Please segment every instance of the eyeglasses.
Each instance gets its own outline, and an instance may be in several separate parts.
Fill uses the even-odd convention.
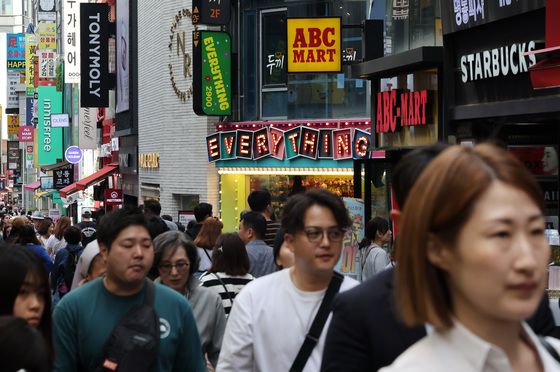
[[[188,262],[182,261],[178,262],[174,264],[168,263],[163,263],[159,265],[159,269],[166,273],[167,273],[171,272],[173,268],[176,268],[177,272],[183,273],[187,270],[190,265]]]
[[[326,230],[328,239],[332,242],[340,242],[344,237],[346,231],[338,227],[332,227],[325,230],[318,227],[304,227],[304,232],[309,242],[313,243],[317,243],[321,241],[324,237],[324,233]]]

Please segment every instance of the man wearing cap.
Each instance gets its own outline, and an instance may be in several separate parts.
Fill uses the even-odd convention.
[[[93,221],[91,212],[88,210],[83,210],[82,214],[82,218],[81,222],[77,224],[81,231],[82,238],[81,243],[82,243],[82,247],[86,247],[90,242],[96,239],[96,222]]]
[[[39,226],[42,220],[43,222],[44,218],[43,214],[39,211],[34,211],[31,216],[31,219],[33,223],[35,230],[36,234],[38,235]]]

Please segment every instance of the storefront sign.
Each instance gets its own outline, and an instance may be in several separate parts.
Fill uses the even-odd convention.
[[[7,100],[6,109],[19,109],[19,95],[17,90],[19,85],[20,75],[18,71],[7,71]]]
[[[37,52],[39,60],[39,71],[38,71],[40,79],[54,79],[56,76],[56,52],[49,50],[39,50]]]
[[[32,126],[20,126],[19,129],[18,134],[18,138],[20,142],[34,142],[34,129],[36,129]]]
[[[39,0],[38,3],[39,6],[38,11],[38,20],[41,21],[55,21],[56,19],[56,15],[55,0]]]
[[[183,18],[191,18],[192,15],[189,9],[183,9],[178,11],[174,18],[171,26],[169,35],[170,39],[168,46],[169,52],[169,61],[168,65],[171,85],[177,97],[184,103],[193,96],[193,84],[190,78],[193,78],[192,67],[192,59],[186,46],[185,30],[181,29],[181,26],[186,27],[184,23],[182,22]],[[176,56],[180,56],[178,64]]]
[[[95,108],[79,108],[79,139],[78,144],[80,148],[85,149],[97,149],[97,112]]]
[[[106,189],[104,192],[105,203],[107,206],[111,206],[120,205],[123,203],[123,193],[121,189]]]
[[[79,2],[72,0],[64,0],[63,12],[64,10],[63,19],[63,36],[64,59],[65,63],[64,68],[64,77],[65,83],[69,83],[76,84],[80,83],[80,7]]]
[[[56,50],[56,22],[40,22],[38,27],[39,33],[39,41],[38,50]]]
[[[201,24],[206,25],[226,25],[229,23],[231,14],[231,7],[230,0],[193,0],[192,3],[193,12],[192,17],[192,24],[195,25]]]
[[[425,125],[431,122],[431,109],[432,104],[428,90],[416,91],[408,91],[404,92],[400,90],[394,89],[388,91],[378,92],[376,105],[377,109],[376,113],[376,133],[385,133],[398,131],[403,127],[408,126]]]
[[[81,71],[85,72],[80,76],[81,80],[81,107],[107,107],[109,102],[108,43],[109,19],[109,6],[105,3],[82,3],[80,6],[80,23]]]
[[[516,156],[529,170],[534,176],[558,176],[559,164],[558,148],[555,146],[512,146],[507,149]]]
[[[231,114],[231,39],[228,33],[224,32],[208,31],[195,31],[193,34],[194,74],[193,79],[194,95],[193,108],[197,115],[218,116],[226,116]]]
[[[36,55],[37,41],[37,37],[33,34],[25,34],[25,45],[26,49],[25,60],[25,68],[26,74],[25,78],[26,84],[26,95],[32,97],[34,92],[34,78],[36,72],[34,68],[34,59]]]
[[[511,45],[494,48],[490,50],[486,50],[461,56],[459,61],[459,65],[461,70],[461,79],[463,83],[502,76],[515,75],[528,72],[529,68],[537,63],[535,55],[524,56],[524,53],[535,50],[536,46],[535,40],[530,42],[516,43]]]
[[[38,128],[38,165],[48,165],[57,163],[57,160],[62,159],[62,135],[63,128],[52,128],[51,121],[51,115],[62,112],[62,93],[57,91],[55,86],[40,86],[38,89],[38,109],[39,113]]]
[[[19,141],[8,141],[7,146],[8,151],[7,154],[8,169],[14,171],[14,177],[19,177],[21,166],[21,152],[19,148]]]
[[[313,159],[328,159],[341,160],[354,158],[359,159],[365,159],[370,157],[371,135],[365,131],[351,128],[335,130],[329,129],[316,129],[305,126],[297,126],[286,131],[266,127],[255,131],[241,130],[215,133],[206,137],[207,154],[209,162],[221,160],[244,159],[258,159],[269,157],[281,160],[302,157]]]
[[[73,163],[62,167],[54,171],[53,172],[53,185],[55,189],[61,189],[73,183],[74,181],[74,168]]]
[[[287,18],[287,27],[288,63],[288,73],[304,72],[306,73],[315,72],[340,72],[342,64],[341,45],[341,18]]]
[[[117,80],[116,113],[127,111],[129,108],[129,83],[130,79],[129,70],[129,15],[129,0],[117,0],[117,36],[116,40],[117,54]]]
[[[60,128],[69,127],[69,119],[68,114],[55,114],[51,115],[51,126],[54,128]]]
[[[467,29],[524,13],[541,8],[545,6],[546,0],[449,0],[441,1],[441,12],[443,23],[443,33],[446,34]]]
[[[19,115],[17,114],[9,114],[8,116],[7,114],[8,132],[8,136],[10,137],[14,137],[18,135],[19,125]]]
[[[25,34],[14,34],[10,33],[6,35],[7,39],[7,70],[25,70]]]
[[[79,147],[75,146],[71,146],[66,149],[65,154],[65,159],[70,163],[74,164],[78,163],[82,160],[83,156],[83,152]]]
[[[40,188],[44,190],[54,189],[53,188],[53,176],[42,176],[44,177],[40,177]]]
[[[142,153],[144,154],[139,154],[139,166],[142,168],[150,168],[154,169],[159,168],[159,157],[160,157],[158,153]]]

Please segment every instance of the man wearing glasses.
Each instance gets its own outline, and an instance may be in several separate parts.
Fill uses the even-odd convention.
[[[334,274],[333,269],[340,257],[345,230],[351,225],[347,210],[339,197],[325,190],[312,190],[305,193],[295,195],[289,199],[283,211],[282,226],[286,232],[285,241],[289,248],[294,253],[295,263],[293,267],[262,277],[248,284],[237,296],[227,324],[217,371],[288,371],[296,359],[314,321],[327,290],[339,275]],[[313,340],[311,352],[303,361],[302,371],[319,371],[326,332],[330,318],[329,314],[325,326],[319,332],[317,337],[307,337]],[[358,285],[357,281],[345,277],[340,285],[340,291],[344,291]]]

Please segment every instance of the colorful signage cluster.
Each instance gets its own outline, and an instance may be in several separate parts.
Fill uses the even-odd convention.
[[[414,91],[405,91],[395,89],[377,93],[376,112],[376,133],[385,133],[398,131],[403,127],[409,126],[426,125],[432,122],[432,109],[433,102],[432,94],[428,90]]]
[[[207,31],[195,31],[193,34],[193,46],[194,64],[193,85],[194,93],[193,110],[197,115],[218,116],[224,116],[231,115],[231,40],[230,36],[227,32]]]
[[[81,3],[80,7],[81,69],[84,73],[80,75],[81,79],[81,107],[108,107],[109,103],[109,66],[108,49],[109,27],[109,6],[105,3]]]
[[[287,18],[287,25],[288,67],[288,73],[332,72],[340,72],[342,66],[341,43],[341,18]]]
[[[242,159],[258,159],[269,157],[281,160],[302,157],[312,159],[332,159],[336,160],[369,158],[370,154],[371,135],[367,132],[356,128],[341,129],[337,130],[329,129],[315,129],[305,126],[299,126],[285,131],[274,128],[265,127],[256,131],[240,130],[214,133],[206,138],[206,143],[208,158],[210,162],[221,160]]]

